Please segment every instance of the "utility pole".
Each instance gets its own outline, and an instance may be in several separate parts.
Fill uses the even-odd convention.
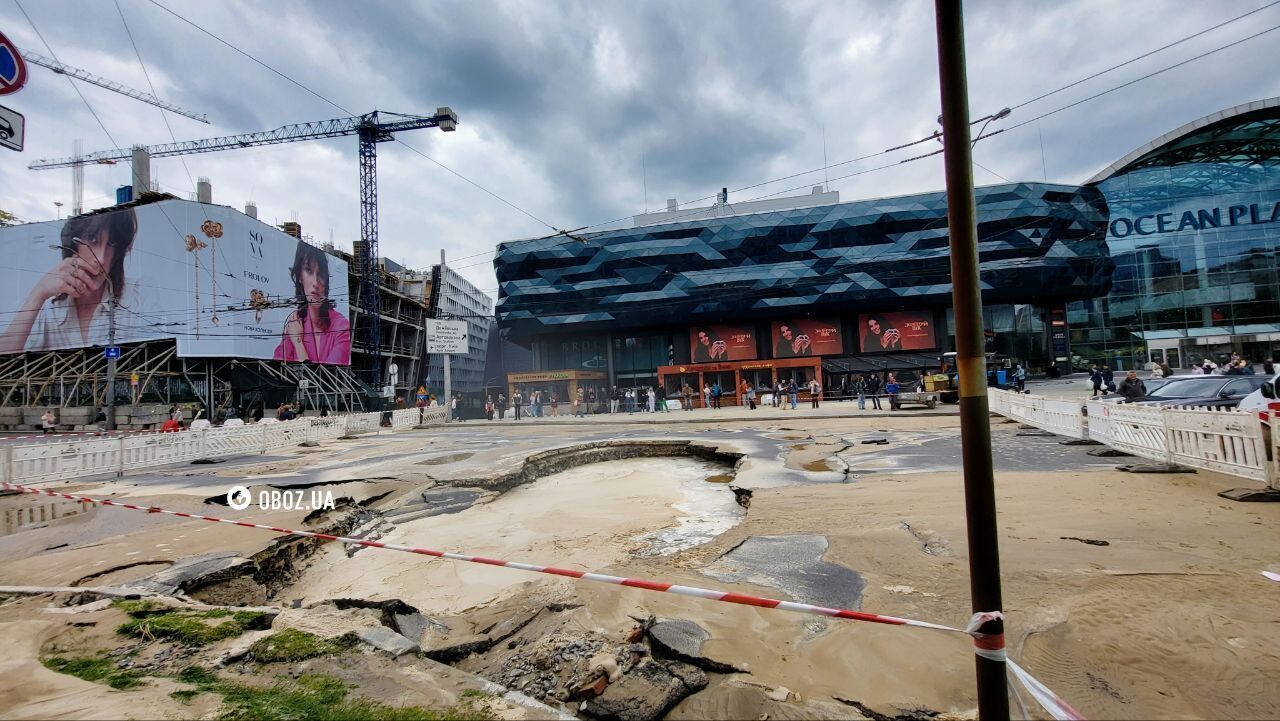
[[[453,399],[451,385],[451,358],[449,353],[443,353],[443,374],[444,392],[446,403],[446,422],[453,422]],[[445,249],[440,250],[440,287],[436,296],[440,299],[440,305],[443,306],[443,299],[445,295],[446,272]]]
[[[962,0],[935,0],[937,34],[954,314],[956,331],[965,496],[972,608],[974,612],[1002,612],[1002,598],[988,400],[977,243],[962,6]],[[1006,665],[1003,659],[1003,619],[997,616],[976,628],[982,638],[976,640],[976,670],[979,718],[988,721],[1009,718]]]

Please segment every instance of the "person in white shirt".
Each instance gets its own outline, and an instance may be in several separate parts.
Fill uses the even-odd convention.
[[[111,301],[118,303],[126,290],[125,259],[132,246],[137,230],[137,218],[132,208],[100,214],[79,216],[68,220],[63,226],[60,238],[61,260],[35,283],[0,338],[0,353],[73,348],[105,344]]]

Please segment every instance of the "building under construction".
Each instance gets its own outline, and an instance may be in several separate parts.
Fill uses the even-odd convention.
[[[61,221],[0,228],[0,242],[9,260],[0,294],[7,312],[0,315],[0,406],[62,408],[67,418],[91,418],[113,393],[118,427],[149,425],[152,413],[132,410],[156,404],[206,407],[214,420],[231,408],[250,414],[259,409],[270,415],[281,402],[298,403],[306,409],[365,410],[381,407],[394,395],[409,400],[424,374],[425,320],[430,317],[431,275],[383,261],[367,271],[351,253],[311,244],[295,221],[279,229],[258,220],[252,204],[242,212],[212,203],[208,183],[202,181],[198,198],[191,202],[166,194],[144,192],[138,199]],[[367,347],[359,330],[374,317],[355,293],[366,272],[375,272],[379,287],[378,348]],[[107,389],[108,355],[118,352],[114,388]],[[65,279],[79,273],[102,285],[98,289]],[[0,415],[0,426],[20,424],[13,413]]]

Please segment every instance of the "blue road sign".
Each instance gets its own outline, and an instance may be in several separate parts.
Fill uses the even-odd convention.
[[[27,71],[25,63],[16,46],[0,32],[0,96],[19,91],[27,80]]]
[[[121,355],[121,348],[118,346],[106,346],[104,349],[104,358],[119,358]]]

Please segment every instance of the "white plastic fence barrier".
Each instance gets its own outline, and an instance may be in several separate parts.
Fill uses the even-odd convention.
[[[321,417],[305,417],[289,421],[163,433],[151,433],[110,437],[42,441],[25,445],[7,445],[0,447],[0,480],[16,483],[57,481],[92,476],[117,474],[174,463],[261,453],[302,443],[333,440],[348,434],[378,432],[383,414],[376,412]],[[420,420],[418,408],[394,410],[391,415],[391,430],[400,430],[423,424],[431,425],[445,423],[445,408],[425,409]]]
[[[1269,467],[1262,424],[1254,413],[1232,410],[1187,409],[1170,408],[1163,409],[1167,447],[1171,463],[1229,474],[1267,483]]]
[[[1078,401],[1054,399],[993,389],[989,393],[990,408],[995,412],[1054,433],[1074,438],[1088,438],[1135,456],[1170,464],[1218,472],[1257,481],[1280,490],[1280,434],[1275,431],[1278,413],[1273,411],[1267,416],[1232,409],[1218,410],[1203,408],[1163,407],[1090,400],[1082,407]]]

